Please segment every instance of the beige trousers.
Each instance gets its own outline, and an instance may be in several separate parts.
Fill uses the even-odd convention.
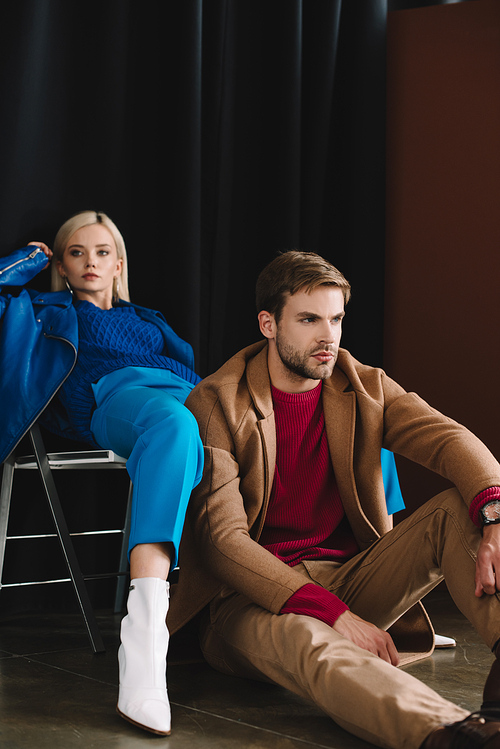
[[[228,591],[213,601],[202,623],[201,638],[204,655],[210,664],[224,673],[274,682],[312,701],[346,730],[367,741],[381,747],[417,749],[436,726],[462,719],[468,713],[445,699],[410,675],[351,643],[327,625],[311,617],[293,614],[274,615],[236,593]],[[500,603],[497,595],[476,598],[474,594],[475,557],[481,534],[471,522],[464,502],[456,490],[448,490],[428,502],[367,550],[344,564],[322,561],[305,563],[297,568],[311,580],[332,591],[348,604],[352,612],[386,630],[395,620],[437,585],[443,577],[456,604],[491,648],[500,636]]]

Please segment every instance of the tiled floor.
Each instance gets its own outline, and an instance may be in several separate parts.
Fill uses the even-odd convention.
[[[76,748],[141,749],[154,746],[169,749],[306,749],[311,746],[341,749],[366,749],[369,745],[343,731],[317,709],[281,688],[232,678],[217,673],[204,663],[191,636],[174,639],[169,656],[168,677],[173,719],[173,731],[170,737],[162,738],[133,727],[116,715],[118,627],[120,617],[103,612],[98,617],[108,652],[96,656],[92,654],[79,616],[70,614],[0,615],[0,746],[4,749],[69,749]],[[446,592],[441,591],[427,599],[425,604],[439,633],[455,636],[459,643],[457,649],[437,652],[433,657],[408,667],[409,671],[448,698],[471,710],[480,706],[482,688],[493,656],[451,602]]]

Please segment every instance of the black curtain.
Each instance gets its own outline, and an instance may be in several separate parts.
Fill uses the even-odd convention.
[[[107,211],[123,232],[130,257],[132,301],[161,310],[178,333],[194,344],[200,374],[207,375],[243,346],[258,339],[253,293],[257,272],[281,250],[295,248],[318,251],[339,267],[354,286],[343,342],[356,356],[374,365],[382,361],[385,121],[385,38],[386,0],[239,0],[75,0],[20,0],[0,5],[3,42],[0,52],[0,162],[1,168],[0,255],[33,239],[51,242],[60,223],[77,210],[92,208]],[[33,285],[47,289],[49,280],[41,275]]]
[[[241,347],[258,339],[253,290],[258,272],[280,250],[295,248],[317,251],[339,267],[354,286],[344,330],[344,343],[358,358],[376,366],[382,362],[383,316],[385,169],[385,30],[388,11],[424,5],[410,0],[94,0],[21,0],[0,4],[0,256],[32,240],[51,242],[59,225],[77,210],[92,208],[107,212],[122,230],[128,247],[133,301],[162,311],[176,331],[194,345],[200,375],[211,373]],[[58,479],[71,528],[113,527],[124,506],[127,477],[88,472],[76,483],[71,473]],[[59,551],[35,541],[12,547],[7,557],[4,581],[33,579],[34,563],[39,580],[62,576]],[[33,475],[16,482],[11,533],[51,532],[52,527]],[[73,597],[66,586],[4,589],[1,610],[73,605]],[[86,573],[114,569],[118,550],[96,540],[79,550]],[[113,584],[91,583],[91,595],[96,606],[110,605]],[[35,288],[49,288],[47,272],[34,279]]]

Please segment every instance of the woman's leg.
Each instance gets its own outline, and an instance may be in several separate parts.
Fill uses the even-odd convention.
[[[171,564],[171,560],[175,555],[174,545],[170,543],[148,543],[144,544],[136,544],[130,553],[130,575],[131,579],[146,577],[157,577],[163,579],[167,579]]]
[[[170,709],[166,686],[166,657],[169,636],[166,624],[169,596],[169,585],[166,581],[171,564],[175,564],[187,505],[191,491],[201,478],[203,453],[197,425],[190,412],[169,393],[157,389],[135,388],[118,392],[97,408],[92,421],[92,429],[97,443],[127,458],[127,468],[133,483],[132,520],[129,544],[131,583],[127,606],[127,613],[122,622],[119,654],[120,685],[117,709],[120,715],[131,722],[155,733],[167,736],[170,732]]]
[[[133,483],[132,513],[129,552],[138,544],[172,543],[174,551],[170,562],[175,566],[188,502],[192,489],[200,482],[203,468],[203,448],[195,418],[177,399],[168,392],[155,388],[136,387],[120,391],[108,398],[94,413],[91,426],[95,439],[103,448],[110,449],[127,459],[127,469]]]

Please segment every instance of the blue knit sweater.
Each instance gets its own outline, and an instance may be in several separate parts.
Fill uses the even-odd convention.
[[[189,382],[196,384],[200,379],[191,369],[174,359],[169,358],[161,332],[157,326],[140,318],[132,307],[118,305],[108,310],[104,310],[87,301],[76,301],[74,305],[77,312],[79,336],[79,342],[77,362],[72,372],[59,391],[59,398],[66,411],[76,438],[95,444],[90,429],[91,416],[95,403],[91,384],[107,374],[124,367],[135,366],[168,369]]]

